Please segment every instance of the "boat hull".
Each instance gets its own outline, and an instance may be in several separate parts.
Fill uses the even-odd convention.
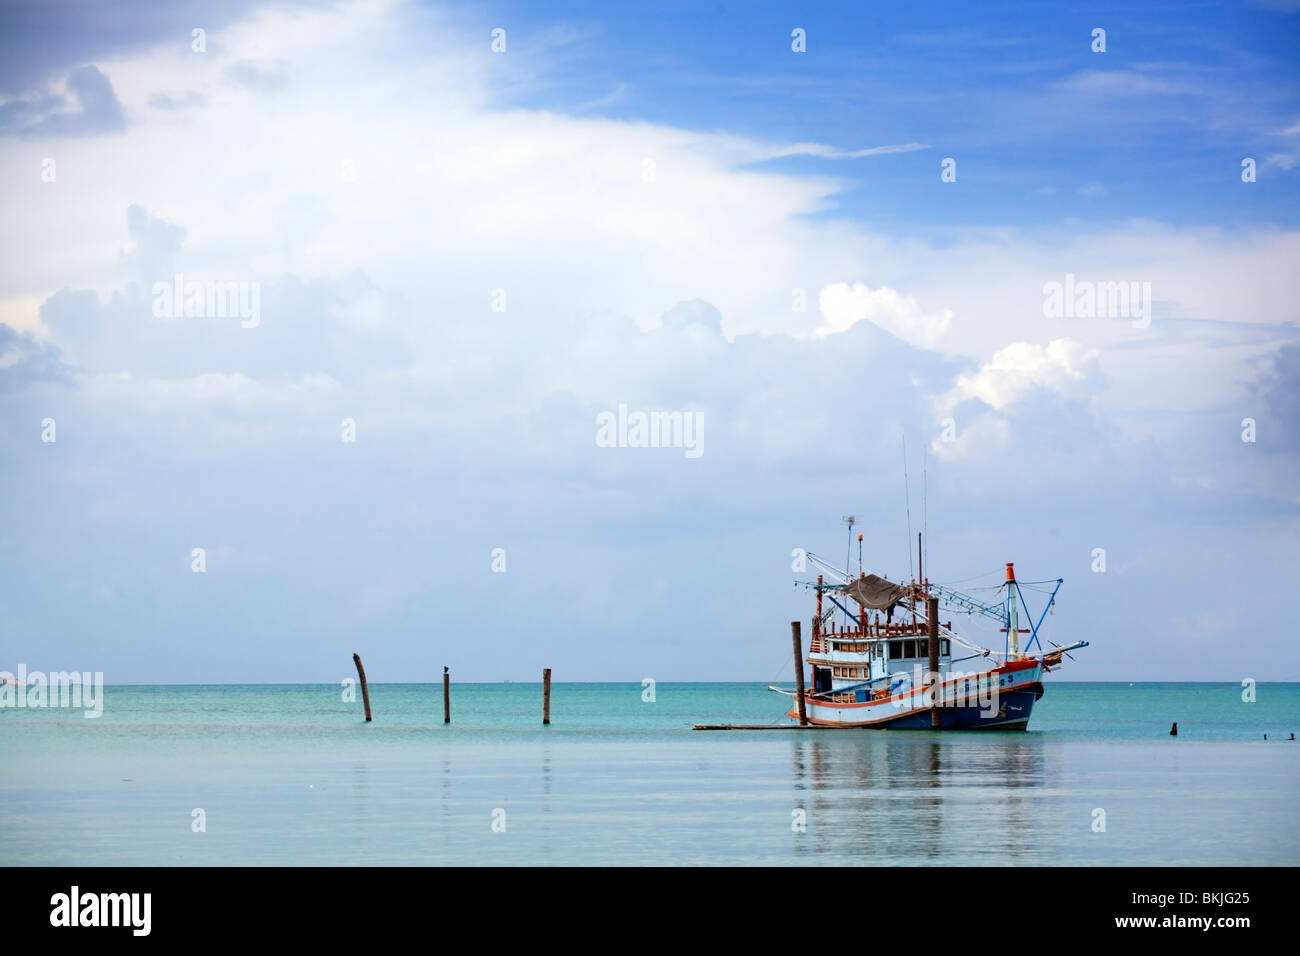
[[[897,729],[990,730],[1026,730],[1034,704],[1043,694],[1042,667],[1038,661],[1023,661],[1008,664],[989,672],[990,678],[997,681],[997,690],[981,699],[962,697],[957,681],[940,685],[940,706],[934,707],[929,690],[919,689],[871,701],[835,703],[809,694],[805,696],[805,710],[809,725],[822,727]],[[932,714],[937,709],[939,713],[939,727],[934,728]],[[788,712],[789,717],[798,718],[797,705]]]

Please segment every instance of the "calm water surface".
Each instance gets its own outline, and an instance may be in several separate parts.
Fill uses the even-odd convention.
[[[540,726],[540,684],[453,684],[453,725],[442,724],[441,685],[373,685],[374,722],[367,726],[336,685],[110,686],[101,719],[89,721],[73,710],[0,710],[0,864],[714,864],[1300,864],[1300,740],[1300,684],[1260,684],[1256,703],[1243,704],[1236,684],[1090,684],[1054,682],[1037,706],[1028,733],[938,733],[915,731],[691,732],[692,722],[780,723],[785,700],[754,684],[658,684],[655,703],[643,702],[640,684],[556,684],[550,728]],[[206,814],[206,832],[192,832],[194,809]],[[1105,832],[1094,831],[1097,810],[1104,811]]]

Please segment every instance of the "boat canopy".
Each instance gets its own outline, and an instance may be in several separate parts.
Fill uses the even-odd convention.
[[[874,574],[869,574],[851,581],[842,588],[843,592],[861,606],[868,609],[888,611],[903,600],[907,592],[903,586],[888,581]]]

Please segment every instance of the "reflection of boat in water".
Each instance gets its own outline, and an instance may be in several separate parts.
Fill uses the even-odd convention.
[[[1016,865],[1050,862],[1044,846],[1045,832],[1058,826],[1053,816],[1043,814],[1044,800],[1067,784],[1054,751],[1038,734],[981,735],[825,733],[795,733],[791,742],[790,790],[796,795],[792,806],[803,810],[807,834],[792,844],[797,855],[829,865],[857,863],[987,865],[989,859]],[[970,827],[971,818],[998,818],[998,828]]]
[[[1044,695],[1042,675],[1060,664],[1069,651],[1088,645],[1085,641],[1045,648],[1038,633],[1063,581],[1018,582],[1012,562],[1006,564],[1006,581],[996,589],[1001,603],[988,603],[923,578],[903,584],[860,571],[857,577],[833,567],[808,552],[807,557],[825,572],[803,586],[815,590],[817,606],[806,663],[811,671],[807,687],[800,676],[795,692],[772,688],[797,699],[788,715],[812,726],[935,729],[1026,729],[1034,703]],[[983,616],[998,621],[1008,638],[1001,653],[969,643],[940,618],[941,609]],[[1023,594],[1026,588],[1049,595],[1036,621]],[[954,644],[970,653],[954,657]],[[984,666],[966,672],[955,665]],[[1021,628],[1021,610],[1030,626]],[[1029,635],[1022,652],[1020,635]]]

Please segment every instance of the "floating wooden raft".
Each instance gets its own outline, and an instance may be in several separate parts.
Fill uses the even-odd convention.
[[[746,725],[724,724],[717,725],[701,724],[695,724],[692,729],[697,731],[716,730],[786,730],[823,729],[811,726],[802,726],[797,724],[783,725]]]

